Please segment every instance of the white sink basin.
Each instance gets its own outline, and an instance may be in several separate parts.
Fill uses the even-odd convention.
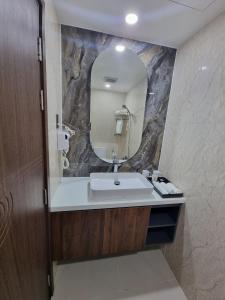
[[[144,176],[139,173],[117,173],[115,176],[115,173],[90,173],[90,188],[89,199],[93,201],[116,200],[137,200],[150,199],[153,190],[153,186]],[[114,181],[116,175],[121,185],[115,185]]]

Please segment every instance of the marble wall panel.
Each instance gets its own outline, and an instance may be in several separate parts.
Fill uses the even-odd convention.
[[[225,15],[223,14],[202,30],[179,49],[177,53],[170,99],[160,162],[160,170],[179,187],[183,190],[186,198],[186,204],[181,217],[176,238],[174,243],[165,247],[164,252],[171,267],[188,298],[192,300],[225,300],[225,235],[224,231],[225,225],[225,157],[224,153],[225,143]]]
[[[111,171],[112,166],[98,158],[93,151],[90,141],[90,89],[92,65],[100,52],[119,43],[123,43],[128,48],[135,52],[144,63],[147,69],[148,77],[148,89],[146,97],[146,104],[143,133],[141,146],[135,156],[121,166],[121,171],[139,171],[143,169],[158,168],[158,166],[166,117],[176,51],[175,49],[132,40],[124,39],[101,33],[68,26],[62,26],[62,65],[63,87],[63,123],[76,131],[76,135],[71,138],[70,143],[70,149],[68,155],[70,165],[69,169],[64,170],[64,176],[89,176],[90,172],[107,171]],[[150,95],[149,92],[154,92],[154,95]]]

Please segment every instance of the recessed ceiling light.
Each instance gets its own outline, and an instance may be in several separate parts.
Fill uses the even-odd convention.
[[[134,13],[130,13],[126,15],[125,20],[127,24],[132,25],[136,24],[138,20],[138,16]]]
[[[125,46],[120,44],[118,44],[115,48],[116,51],[119,52],[123,52],[125,50]]]
[[[199,66],[199,71],[205,71],[209,68],[208,67],[204,65],[200,67]]]
[[[105,86],[106,88],[110,88],[112,86],[110,84],[106,83]]]

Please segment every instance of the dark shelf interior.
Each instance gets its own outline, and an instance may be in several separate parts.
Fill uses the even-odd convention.
[[[146,247],[148,246],[160,244],[172,243],[174,239],[175,234],[179,215],[180,209],[180,205],[173,205],[171,206],[164,206],[152,207],[151,211],[148,230],[146,240]]]
[[[154,228],[149,229],[147,234],[146,245],[147,247],[148,245],[161,244],[172,243],[173,241],[176,228],[175,226],[173,227]]]
[[[176,207],[162,207],[152,208],[151,213],[149,224],[149,227],[152,228],[157,227],[161,227],[176,226],[178,220],[179,212],[179,206],[174,206]]]

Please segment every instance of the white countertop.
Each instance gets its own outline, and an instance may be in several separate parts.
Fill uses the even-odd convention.
[[[171,198],[163,199],[154,191],[149,199],[131,200],[126,199],[122,200],[112,201],[90,201],[88,198],[88,186],[90,181],[90,177],[63,177],[59,186],[56,191],[54,197],[51,202],[50,209],[51,212],[70,211],[82,210],[97,209],[109,208],[124,207],[147,206],[151,206],[171,204],[181,204],[185,202],[185,198]]]

